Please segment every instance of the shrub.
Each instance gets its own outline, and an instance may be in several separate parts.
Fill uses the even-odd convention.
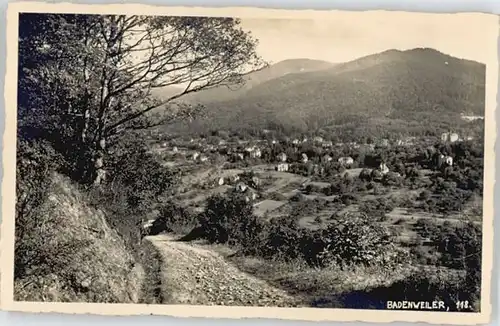
[[[429,190],[423,190],[420,194],[418,198],[419,198],[419,200],[425,201],[430,198],[431,194]]]
[[[391,236],[386,228],[371,221],[367,215],[363,214],[345,214],[327,227],[322,233],[322,238],[325,243],[325,247],[320,256],[320,261],[322,265],[333,262],[343,264],[360,264],[369,265],[383,263],[383,258],[391,241]]]
[[[359,201],[359,196],[353,193],[347,193],[341,195],[335,199],[336,202],[340,202],[345,205],[348,206],[355,203]]]
[[[294,195],[295,196],[290,197],[289,201],[294,202],[302,202],[307,200],[307,199],[302,193],[298,193]]]
[[[169,202],[161,207],[159,210],[159,217],[155,219],[151,227],[150,232],[151,235],[155,235],[166,231],[181,234],[185,234],[192,229],[197,226],[197,215],[185,208],[181,207],[173,202]]]
[[[275,258],[287,261],[291,261],[299,258],[303,258],[302,251],[300,247],[302,235],[297,224],[294,219],[284,218],[274,218],[266,225],[261,238],[262,239],[256,251],[256,253],[265,258]]]
[[[245,201],[244,197],[237,194],[233,194],[229,197],[218,195],[212,196],[207,200],[205,212],[200,217],[200,221],[201,229],[205,238],[210,241],[216,243],[227,243],[231,245],[240,245],[244,247],[256,245],[253,243],[258,236],[261,229],[261,226],[257,217],[253,215],[253,209],[252,205]]]
[[[272,192],[267,195],[267,197],[268,199],[278,201],[285,201],[288,199],[284,195],[278,192]]]
[[[371,170],[364,168],[362,170],[359,175],[359,179],[363,181],[370,182],[371,180]]]
[[[91,189],[91,203],[96,207],[105,211],[107,222],[125,239],[127,246],[135,252],[140,242],[141,237],[140,233],[144,216],[152,211],[159,198],[169,194],[176,181],[176,173],[161,165],[158,159],[148,151],[140,137],[133,139],[126,139],[118,145],[112,159],[110,159],[107,168],[111,177],[106,182],[97,187]]]
[[[42,240],[35,236],[35,233],[40,232],[44,222],[42,218],[44,214],[42,207],[46,200],[51,186],[53,173],[58,167],[57,162],[61,159],[50,146],[48,143],[40,141],[36,142],[19,140],[17,149],[16,184],[16,198],[15,237],[15,278],[21,277],[26,274],[27,268],[38,261],[43,259],[34,248],[38,245],[36,242]]]
[[[143,141],[139,139],[124,140],[116,150],[113,161],[109,164],[109,169],[112,173],[112,177],[109,184],[119,184],[121,191],[125,194],[127,203],[131,207],[142,210],[149,210],[151,207],[151,203],[156,201],[159,196],[167,193],[172,187],[176,180],[176,175],[169,169],[163,166],[157,158],[151,153],[147,149]]]
[[[385,186],[396,186],[400,185],[402,181],[401,177],[397,174],[392,172],[388,172],[390,173],[385,174],[382,179],[382,184]]]

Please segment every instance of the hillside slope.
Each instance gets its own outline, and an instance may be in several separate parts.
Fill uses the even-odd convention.
[[[308,72],[321,70],[333,67],[335,64],[326,61],[306,59],[288,59],[268,66],[260,70],[249,73],[243,77],[244,83],[240,85],[221,86],[186,95],[182,99],[183,102],[194,103],[216,103],[235,99],[243,95],[249,90],[256,86],[265,82],[291,74]],[[176,87],[169,87],[156,90],[154,94],[161,98],[167,98],[175,94],[179,93],[180,88]]]
[[[434,123],[456,121],[460,121],[460,113],[465,112],[484,115],[485,93],[485,65],[475,62],[458,59],[431,49],[415,49],[406,51],[391,50],[318,71],[287,75],[269,80],[253,87],[237,98],[217,103],[205,102],[209,109],[210,117],[201,124],[212,129],[272,128],[276,126],[304,130],[343,124],[347,121],[357,120],[361,123],[369,118],[372,123],[384,124],[390,121],[413,121]]]
[[[23,276],[15,281],[15,300],[22,301],[119,303],[136,303],[140,298],[144,271],[127,249],[122,238],[106,222],[104,213],[87,204],[87,199],[67,178],[54,173],[48,198],[42,205],[35,221],[29,221],[31,225],[26,229],[25,235],[16,244],[22,249],[16,259],[21,262],[26,262],[26,271]]]

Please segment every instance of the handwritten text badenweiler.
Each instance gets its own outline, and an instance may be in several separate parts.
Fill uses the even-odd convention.
[[[418,302],[412,301],[387,301],[387,309],[404,309],[427,310],[447,310],[443,301],[416,301]]]

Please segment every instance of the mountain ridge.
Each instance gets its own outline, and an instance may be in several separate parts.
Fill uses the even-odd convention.
[[[201,95],[196,99],[207,107],[208,118],[195,122],[196,129],[279,129],[305,130],[353,124],[370,126],[376,123],[378,127],[389,124],[409,125],[417,122],[426,123],[433,126],[460,123],[460,112],[471,112],[478,115],[484,115],[485,93],[485,65],[474,61],[456,58],[431,48],[417,48],[409,50],[389,50],[363,57],[344,63],[340,63],[321,69],[283,75],[260,82],[247,89],[236,97],[218,101],[214,101]]]

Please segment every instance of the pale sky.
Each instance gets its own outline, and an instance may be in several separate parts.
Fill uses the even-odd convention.
[[[286,59],[299,58],[317,59],[332,62],[346,62],[367,55],[391,49],[405,50],[420,47],[430,47],[452,56],[486,63],[491,57],[491,33],[496,31],[492,22],[492,18],[474,14],[439,14],[423,15],[408,13],[384,13],[342,12],[328,18],[310,19],[290,19],[242,18],[242,27],[251,32],[253,36],[259,40],[258,53],[266,60],[273,63]]]

